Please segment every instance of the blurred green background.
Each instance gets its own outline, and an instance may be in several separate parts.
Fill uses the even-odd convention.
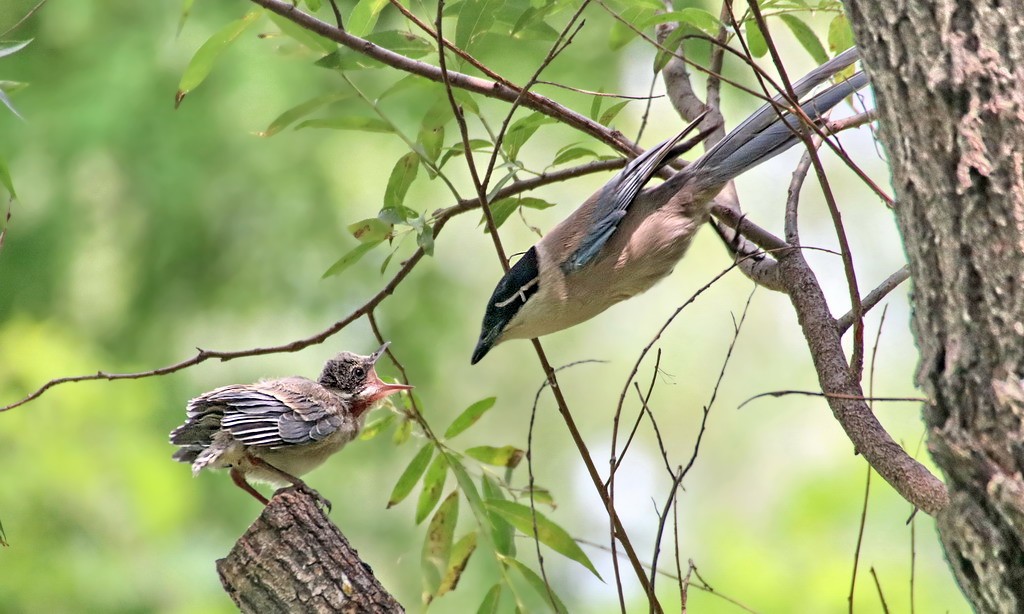
[[[219,60],[212,76],[174,110],[176,85],[195,50],[223,25],[252,9],[246,2],[198,2],[178,36],[179,3],[51,1],[8,39],[35,38],[28,49],[0,60],[0,78],[31,83],[11,96],[25,122],[0,108],[0,147],[18,190],[0,259],[0,405],[15,401],[55,376],[146,370],[188,358],[198,348],[229,350],[284,343],[322,330],[373,295],[416,244],[406,235],[385,277],[378,271],[388,251],[382,247],[340,276],[320,280],[328,266],[356,244],[345,226],[378,212],[391,168],[407,147],[394,135],[305,129],[262,138],[256,135],[287,107],[342,86],[337,74],[311,65],[315,57],[285,38],[264,18]],[[231,612],[234,607],[220,588],[214,566],[261,510],[223,474],[191,477],[188,467],[171,462],[166,433],[183,419],[186,400],[218,385],[293,374],[315,376],[325,359],[343,349],[367,353],[377,345],[362,319],[325,343],[300,352],[204,364],[162,378],[61,385],[29,404],[0,415],[0,515],[10,546],[0,550],[0,612]],[[785,298],[760,289],[754,298],[679,505],[678,548],[715,590],[759,612],[845,612],[867,470],[821,400],[791,396],[736,406],[757,393],[781,389],[817,389],[799,328]],[[501,270],[475,213],[456,218],[438,238],[435,257],[425,260],[378,311],[382,331],[406,366],[431,424],[440,432],[469,403],[496,394],[497,407],[454,445],[526,445],[530,410],[543,376],[527,342],[502,345],[475,368],[468,365],[483,307]],[[676,307],[730,263],[713,233],[705,230],[676,274],[646,295],[544,342],[554,364],[601,359],[566,371],[560,380],[599,468],[606,471],[615,401],[641,348]],[[391,488],[419,445],[395,446],[389,434],[352,444],[307,480],[335,503],[332,517],[387,587],[412,611],[420,610],[420,559],[424,527],[413,524],[414,499],[385,511]],[[673,464],[685,464],[751,283],[733,272],[685,310],[659,343],[664,352],[652,403]],[[915,560],[914,603],[917,612],[967,612],[937,544],[933,521],[919,513],[911,542],[910,507],[876,476],[872,483],[855,602],[857,612],[882,611],[869,569],[874,569],[892,612],[911,611],[911,561]],[[551,489],[559,507],[545,512],[579,538],[607,544],[605,515],[549,396],[539,404],[533,452],[537,482]],[[586,27],[544,77],[579,88],[644,94],[650,84],[650,51],[638,42],[616,52],[607,45],[608,15],[591,6]],[[903,264],[902,250],[890,214],[832,159],[861,282],[866,289]],[[643,560],[650,560],[659,510],[670,487],[653,432],[644,425],[621,470],[615,499]],[[912,397],[914,360],[905,291],[890,300],[875,371],[875,394]],[[611,612],[619,610],[608,554],[587,546],[606,583],[552,552],[545,555],[547,573],[572,612]],[[740,196],[752,218],[777,231],[794,151],[741,179]],[[473,612],[495,579],[495,566],[476,553],[458,589],[429,606],[435,612]],[[609,177],[603,174],[545,188],[538,194],[560,206],[526,213],[529,223],[546,230]],[[495,41],[480,53],[488,64],[520,81],[533,70],[545,43]],[[905,447],[926,461],[917,404],[879,404],[877,415]],[[834,247],[826,210],[809,187],[801,210],[805,244]],[[587,139],[559,127],[545,127],[522,152],[542,169],[562,145]],[[421,173],[405,204],[427,214],[453,202],[450,193]],[[839,259],[821,252],[812,256],[838,314],[846,309]],[[384,110],[412,136],[426,109],[412,95],[396,97]],[[867,133],[843,141],[885,186],[886,168]],[[680,126],[664,100],[658,100],[643,142],[649,146]],[[690,590],[690,608],[698,613],[743,611],[715,594]],[[536,237],[515,217],[501,230],[509,253],[525,250]],[[0,32],[18,20],[35,2],[8,0],[0,6]],[[634,102],[614,122],[626,135],[635,135],[644,108]],[[355,76],[375,96],[396,79],[380,71]],[[541,91],[585,113],[589,97],[548,87]],[[726,90],[731,125],[757,104]],[[675,582],[661,577],[659,590],[669,611],[679,607]],[[646,611],[646,601],[626,575],[629,611]],[[464,197],[473,190],[457,160],[447,167]],[[660,562],[674,574],[671,529]],[[481,102],[495,126],[506,106]],[[794,45],[790,54],[801,70],[814,63]],[[880,325],[878,309],[868,320],[869,340]],[[631,395],[625,414],[631,422],[639,407]],[[533,545],[521,539],[521,556],[531,561]],[[645,386],[652,374],[649,362],[639,376]]]

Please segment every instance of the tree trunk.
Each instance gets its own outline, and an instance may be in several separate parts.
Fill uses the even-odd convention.
[[[216,562],[224,589],[243,612],[266,613],[325,613],[329,612],[366,613],[404,612],[403,608],[376,580],[369,565],[363,562],[338,529],[326,516],[310,494],[289,487],[277,492],[260,516],[239,540],[227,557]]]
[[[932,402],[924,410],[930,453],[946,475],[952,502],[937,520],[944,551],[962,590],[977,610],[985,612],[1024,612],[1024,385],[1024,144],[1024,4],[1020,0],[968,2],[911,0],[893,3],[847,0],[847,7],[862,56],[873,82],[881,128],[881,139],[890,159],[897,204],[895,212],[908,256],[913,282],[913,328],[921,354],[917,378]]]

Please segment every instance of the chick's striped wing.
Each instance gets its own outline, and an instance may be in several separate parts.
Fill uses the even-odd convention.
[[[229,432],[237,440],[247,445],[273,448],[310,443],[321,440],[337,430],[342,424],[343,418],[324,397],[315,390],[316,383],[300,378],[288,379],[249,385],[228,386],[209,392],[193,401],[217,407],[222,413],[221,428]]]

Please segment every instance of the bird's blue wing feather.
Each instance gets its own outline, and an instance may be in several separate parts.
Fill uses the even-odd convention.
[[[646,151],[632,161],[605,186],[601,190],[594,211],[589,229],[577,248],[561,266],[563,273],[568,274],[585,266],[593,260],[617,229],[619,223],[626,214],[639,193],[660,168],[679,153],[674,153],[674,147],[690,132],[702,118],[698,118],[679,134]]]

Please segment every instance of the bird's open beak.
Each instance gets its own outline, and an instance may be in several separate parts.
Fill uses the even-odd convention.
[[[397,392],[414,389],[412,385],[386,383],[381,380],[373,367],[386,351],[391,342],[385,342],[375,353],[370,356],[370,372],[368,376],[368,383],[369,399],[371,402],[379,400]]]

